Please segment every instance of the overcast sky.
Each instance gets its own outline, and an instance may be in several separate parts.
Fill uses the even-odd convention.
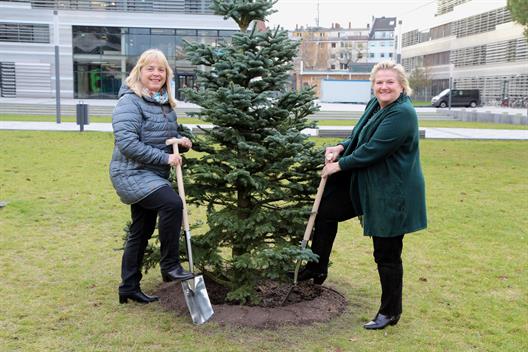
[[[428,7],[435,4],[435,0],[372,0],[368,1],[352,0],[319,0],[319,23],[321,27],[330,27],[332,22],[337,22],[343,27],[347,27],[350,21],[353,27],[366,27],[367,23],[371,24],[371,17],[397,17],[401,18],[419,8]],[[294,29],[296,24],[304,26],[315,26],[317,14],[317,0],[279,0],[274,9],[279,10],[269,18],[269,24],[273,27],[277,25],[281,25],[286,29]]]

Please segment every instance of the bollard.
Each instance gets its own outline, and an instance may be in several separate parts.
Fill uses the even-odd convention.
[[[88,113],[88,104],[85,104],[81,102],[76,105],[76,121],[80,128],[80,132],[84,132],[84,126],[85,124],[89,124]]]

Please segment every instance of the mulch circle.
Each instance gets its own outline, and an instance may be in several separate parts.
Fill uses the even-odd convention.
[[[262,283],[257,290],[262,302],[258,306],[238,305],[224,303],[227,290],[223,287],[205,278],[209,297],[215,313],[210,321],[229,326],[240,326],[258,328],[275,328],[285,325],[307,325],[319,322],[326,322],[338,316],[344,312],[348,303],[344,296],[335,290],[326,286],[316,285],[309,282],[301,282],[292,289],[292,284],[269,281]],[[167,310],[173,312],[178,316],[186,316],[190,317],[180,282],[162,283],[155,294],[159,296],[161,305]]]

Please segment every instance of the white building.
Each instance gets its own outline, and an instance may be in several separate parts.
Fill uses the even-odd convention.
[[[222,40],[228,40],[238,29],[235,23],[214,15],[208,7],[212,0],[20,0],[0,1],[0,93],[2,97],[54,97],[56,84],[55,53],[57,49],[59,59],[60,95],[66,98],[115,98],[123,79],[134,65],[139,55],[148,48],[159,48],[165,53],[175,73],[175,88],[194,85],[194,68],[185,58],[182,41],[215,43]]]
[[[479,89],[484,103],[496,102],[507,96],[511,104],[526,97],[528,90],[528,43],[523,34],[523,27],[512,21],[511,15],[506,6],[507,0],[484,1],[480,0],[436,0],[436,11],[428,16],[423,8],[418,9],[419,13],[408,14],[403,20],[401,53],[402,63],[409,73],[417,68],[424,68],[428,75],[432,80],[431,96],[450,86],[448,80],[452,77],[454,89]]]
[[[375,63],[387,60],[395,60],[395,37],[396,17],[382,17],[380,18],[373,18],[373,22],[370,31],[368,42],[368,63]]]

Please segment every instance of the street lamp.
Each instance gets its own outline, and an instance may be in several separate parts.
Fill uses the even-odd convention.
[[[53,15],[54,23],[53,27],[54,33],[54,44],[55,62],[55,85],[56,107],[56,123],[59,124],[61,123],[61,114],[60,91],[60,63],[59,40],[59,29],[58,10],[54,10]]]
[[[451,110],[452,97],[453,83],[453,70],[454,64],[450,64],[449,67],[449,86],[448,105],[448,109]]]

